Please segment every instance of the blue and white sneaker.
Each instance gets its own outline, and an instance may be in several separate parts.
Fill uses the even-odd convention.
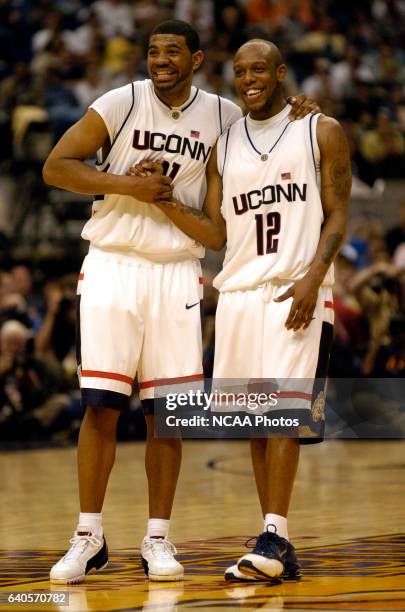
[[[257,582],[261,579],[247,574],[242,573],[238,568],[238,564],[236,562],[235,564],[227,568],[224,574],[224,577],[227,582]]]
[[[287,540],[279,536],[274,532],[267,531],[262,533],[257,537],[255,545],[251,553],[244,555],[238,562],[237,566],[239,571],[249,577],[261,580],[266,579],[272,582],[278,583],[282,580],[299,580],[301,577],[301,568],[297,558],[295,550],[292,544]]]

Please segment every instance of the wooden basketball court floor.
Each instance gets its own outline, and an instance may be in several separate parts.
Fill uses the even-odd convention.
[[[225,584],[222,571],[243,553],[245,540],[260,533],[261,520],[249,459],[249,445],[243,441],[187,441],[184,445],[184,457],[170,534],[179,551],[178,559],[185,565],[185,580],[180,583],[149,583],[144,577],[139,564],[139,545],[144,533],[147,516],[146,480],[143,465],[144,443],[120,444],[105,504],[104,525],[110,551],[110,564],[103,572],[89,576],[84,584],[68,587],[49,587],[48,570],[65,549],[76,520],[77,499],[75,448],[0,453],[0,477],[2,497],[0,508],[0,610],[123,611],[228,610],[317,611],[405,610],[405,479],[404,441],[331,441],[303,449],[289,520],[290,534],[303,565],[303,580],[274,586],[265,583],[249,584]],[[70,605],[6,603],[10,592],[54,593],[68,590]]]

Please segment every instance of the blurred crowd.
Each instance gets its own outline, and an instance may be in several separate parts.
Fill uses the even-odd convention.
[[[180,18],[194,24],[200,33],[206,60],[196,76],[196,83],[204,89],[234,98],[232,60],[235,50],[247,39],[255,36],[269,38],[279,45],[289,66],[287,87],[290,92],[302,91],[318,100],[324,112],[342,120],[350,140],[357,175],[371,186],[378,177],[402,176],[404,169],[404,140],[405,120],[403,39],[405,18],[404,0],[315,1],[309,0],[199,0],[39,0],[34,3],[27,0],[1,0],[0,5],[0,137],[3,157],[18,153],[29,128],[39,124],[48,127],[53,141],[77,120],[93,100],[109,89],[146,76],[145,58],[148,35],[154,25],[167,18]]]
[[[89,104],[107,90],[146,76],[146,48],[149,32],[160,21],[174,17],[193,23],[200,33],[205,60],[194,81],[201,88],[235,99],[232,65],[233,52],[246,40],[253,37],[272,39],[281,49],[289,68],[286,88],[288,93],[302,92],[316,99],[325,113],[340,119],[350,142],[354,173],[365,185],[374,186],[377,181],[403,178],[405,166],[405,65],[404,58],[405,0],[327,0],[320,2],[309,0],[141,0],[0,0],[0,181],[13,183],[22,193],[23,208],[38,200],[43,207],[50,195],[40,180],[40,165],[54,143],[67,128],[81,116]],[[5,255],[12,239],[16,241],[24,220],[5,210],[0,188],[0,255],[5,256],[0,269],[0,439],[20,438],[31,439],[52,437],[57,441],[68,440],[76,433],[81,414],[76,375],[74,336],[76,274],[55,266],[50,276],[38,257],[33,263]],[[351,218],[348,239],[337,260],[335,293],[336,327],[331,376],[356,376],[403,377],[405,373],[405,200],[395,222],[371,216]],[[208,264],[206,271],[206,290],[204,328],[204,363],[206,374],[211,374],[215,331],[214,318],[217,297],[210,285],[216,265]]]
[[[69,443],[77,434],[83,413],[78,383],[76,353],[76,296],[77,274],[68,274],[47,278],[44,270],[28,262],[18,262],[0,272],[0,443],[50,441],[59,444]],[[145,430],[142,415],[135,410],[140,405],[135,396],[132,409],[123,417],[119,431],[120,438],[125,439],[142,436]]]

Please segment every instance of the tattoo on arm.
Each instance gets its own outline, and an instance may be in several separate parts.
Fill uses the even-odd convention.
[[[343,234],[339,233],[334,233],[327,238],[324,252],[322,255],[322,262],[326,264],[332,263],[333,259],[336,254],[343,239]]]
[[[186,206],[181,206],[180,209],[181,213],[185,215],[190,214],[195,216],[201,219],[207,219],[207,217],[203,211],[192,207]]]
[[[335,159],[331,165],[329,172],[329,176],[335,195],[341,200],[343,200],[342,204],[350,196],[351,180],[351,172],[350,165],[348,162],[348,155],[347,144],[344,138],[343,134],[341,134],[336,147]]]
[[[331,184],[337,197],[340,199],[346,198],[348,193],[350,193],[350,187],[351,183],[350,174],[346,164],[341,161],[343,160],[338,158],[332,163],[330,170],[330,174]]]

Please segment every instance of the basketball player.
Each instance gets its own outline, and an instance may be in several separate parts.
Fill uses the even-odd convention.
[[[221,132],[241,116],[240,108],[231,102],[193,87],[191,79],[203,60],[197,33],[185,22],[169,21],[158,25],[150,36],[147,62],[150,80],[133,83],[107,93],[93,103],[84,117],[65,134],[52,151],[44,167],[44,179],[49,184],[84,194],[96,194],[91,218],[84,227],[82,237],[90,242],[89,252],[84,261],[78,286],[80,328],[78,355],[81,392],[86,410],[79,436],[78,453],[79,490],[81,511],[70,550],[51,570],[51,581],[58,583],[80,583],[88,573],[106,566],[108,554],[102,526],[101,512],[109,475],[114,463],[117,421],[121,410],[127,407],[136,374],[147,423],[146,471],[148,476],[150,517],[142,548],[142,559],[146,574],[153,580],[180,580],[184,569],[174,558],[175,548],[168,539],[169,522],[181,460],[180,439],[154,439],[153,402],[156,387],[169,384],[199,384],[202,379],[201,334],[199,305],[202,291],[201,258],[204,253],[203,246],[182,232],[153,204],[170,199],[173,194],[197,211],[202,206],[205,193],[205,170],[213,147]],[[164,158],[164,173],[141,179],[125,175],[127,169],[147,156],[156,159]],[[97,152],[97,170],[84,162]],[[308,112],[301,104],[297,102],[297,114]]]
[[[299,121],[289,121],[290,108],[283,94],[282,85],[287,69],[276,46],[263,40],[252,40],[241,47],[234,59],[235,85],[239,95],[249,110],[249,114],[232,125],[220,138],[208,165],[208,190],[203,210],[198,212],[178,202],[158,205],[185,233],[211,248],[219,249],[228,241],[223,268],[213,282],[220,294],[216,317],[216,335],[214,379],[275,379],[284,381],[282,405],[312,412],[311,393],[288,393],[288,384],[326,376],[333,328],[333,262],[344,237],[351,182],[349,150],[342,128],[335,120],[319,114],[310,115]],[[295,436],[251,439],[251,453],[256,483],[264,520],[263,529],[252,552],[244,556],[224,573],[227,580],[275,580],[300,577],[300,567],[288,535],[287,516],[299,455],[299,440]],[[144,164],[145,172],[159,170],[159,166]],[[319,441],[319,437],[306,441]]]

